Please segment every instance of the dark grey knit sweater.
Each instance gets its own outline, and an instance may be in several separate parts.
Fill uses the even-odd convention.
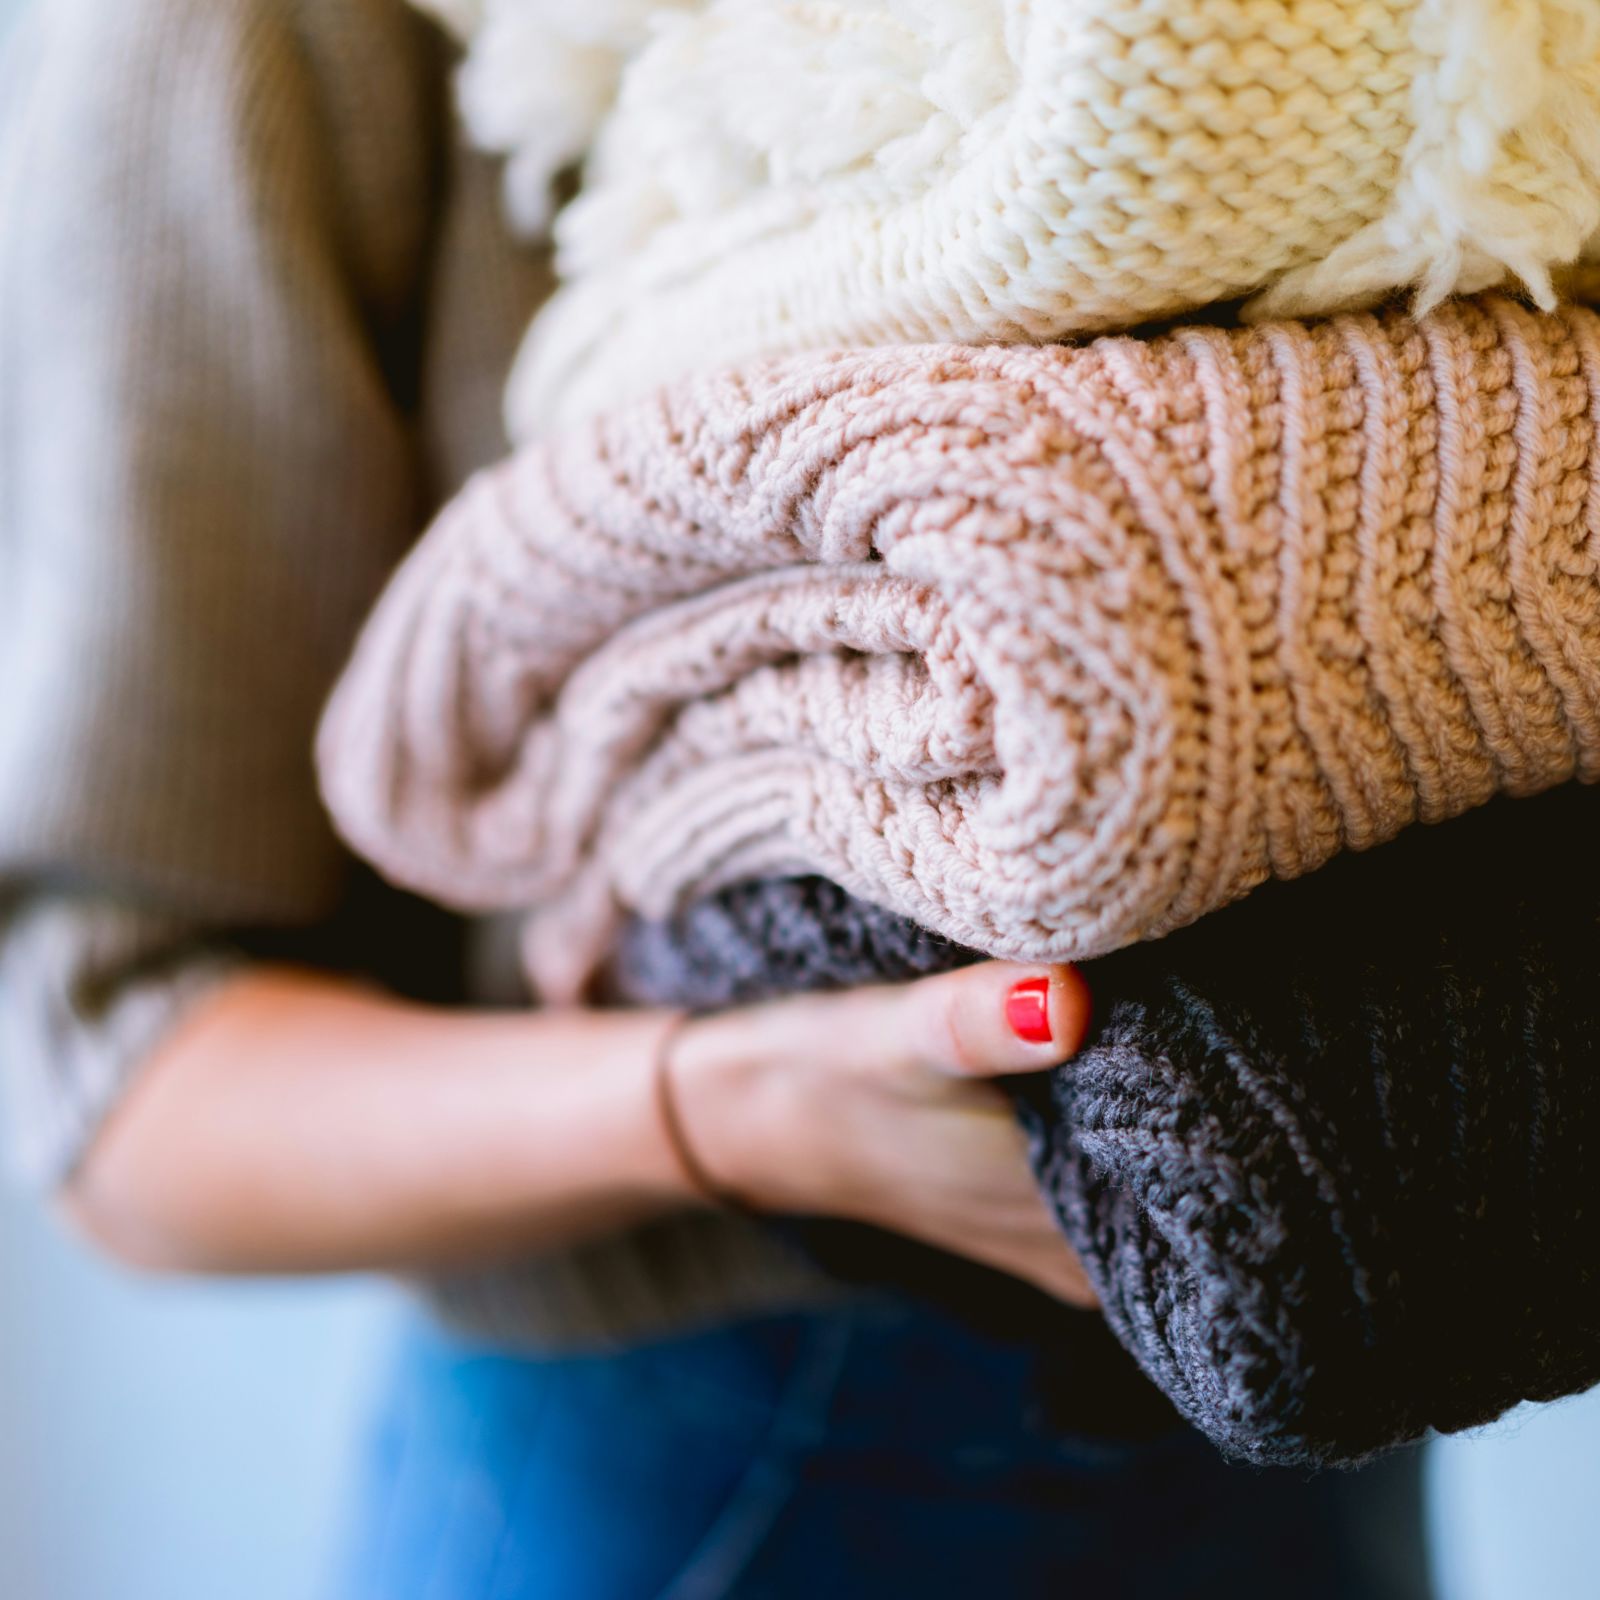
[[[1425,1433],[1484,1423],[1523,1399],[1553,1398],[1600,1382],[1600,1210],[1588,1198],[1600,1166],[1600,795],[1575,787],[1537,800],[1501,803],[1446,828],[1418,830],[1383,851],[1345,858],[1310,881],[1266,887],[1249,901],[1165,941],[1128,950],[1089,967],[1099,1018],[1087,1047],[1065,1068],[1016,1088],[1040,1179],[1099,1290],[1110,1327],[1178,1410],[1229,1454],[1261,1463],[1349,1464]],[[781,991],[921,975],[973,957],[811,878],[739,887],[665,925],[636,926],[624,945],[614,983],[636,997],[708,1007]],[[913,1257],[890,1244],[864,1253],[873,1270],[904,1273]],[[830,1229],[813,1237],[822,1258],[839,1260],[845,1235]],[[860,1264],[859,1237],[843,1253]]]

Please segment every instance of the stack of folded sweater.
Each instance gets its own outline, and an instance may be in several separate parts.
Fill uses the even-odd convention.
[[[614,993],[694,1005],[931,970],[978,956],[1089,960],[1101,1014],[1088,1049],[1021,1100],[1041,1180],[1096,1283],[1113,1329],[1179,1409],[1228,1451],[1262,1461],[1339,1461],[1600,1379],[1600,1263],[1582,1220],[1582,1160],[1600,1134],[1600,1096],[1589,1088],[1600,933],[1600,854],[1585,847],[1600,769],[1600,317],[1487,296],[1433,309],[1103,338],[1075,350],[1030,341],[1258,291],[1298,310],[1409,283],[1431,298],[1516,274],[1540,299],[1600,221],[1596,125],[1575,115],[1600,94],[1600,23],[1566,2],[1456,6],[1541,67],[1515,94],[1484,89],[1431,0],[1201,8],[985,3],[615,7],[616,36],[567,40],[590,66],[594,177],[566,224],[571,284],[536,327],[512,402],[531,440],[447,509],[380,604],[324,722],[320,753],[327,799],[350,841],[392,877],[455,906],[529,909],[528,970],[547,996],[580,995],[604,972]],[[797,64],[794,105],[756,117],[732,64],[770,27]],[[1240,231],[1179,227],[1199,172],[1227,157],[1209,192]],[[878,114],[870,129],[828,126],[817,99],[836,78]],[[557,435],[531,422],[622,389],[645,395]],[[535,0],[489,0],[480,24],[544,26]],[[624,159],[641,127],[669,128],[646,177]],[[658,74],[703,85],[662,125]],[[1252,119],[1264,93],[1305,138]],[[780,356],[842,339],[870,349]]]

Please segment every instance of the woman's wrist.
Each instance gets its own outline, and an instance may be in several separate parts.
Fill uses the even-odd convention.
[[[1076,1049],[1088,1024],[1088,994],[1080,975],[1064,967],[1040,972],[985,963],[913,984],[791,998],[680,1024],[670,1050],[671,1085],[691,1168],[703,1172],[702,1186],[764,1212],[846,1217],[898,1232],[1012,1274],[1076,1304],[1092,1304],[1094,1294],[1042,1197],[1028,1165],[1025,1137],[995,1076],[1050,1067]]]
[[[714,1205],[703,1176],[684,1158],[686,1137],[677,1107],[677,1087],[668,1078],[687,1023],[682,1013],[610,1013],[600,1014],[611,1035],[611,1048],[602,1047],[602,1060],[591,1064],[605,1071],[607,1055],[618,1086],[618,1123],[613,1133],[624,1169],[631,1175],[623,1183],[645,1204],[664,1210]]]
[[[733,1210],[753,1209],[743,1197],[726,1188],[707,1166],[686,1123],[681,1102],[676,1053],[691,1020],[690,1013],[681,1013],[668,1021],[656,1044],[653,1079],[659,1126],[672,1150],[679,1172],[695,1198],[716,1209]]]
[[[681,1021],[674,1027],[665,1062],[679,1134],[688,1148],[690,1180],[697,1188],[750,1209],[775,1212],[809,1212],[823,1209],[816,1186],[804,1183],[806,1173],[816,1176],[815,1166],[796,1146],[802,1143],[803,1098],[792,1070],[783,1070],[762,1045],[762,1030],[752,1019],[761,1013],[737,1011]]]

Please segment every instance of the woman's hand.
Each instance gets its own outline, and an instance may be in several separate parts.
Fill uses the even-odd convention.
[[[110,1254],[142,1268],[203,1272],[412,1271],[519,1259],[693,1204],[697,1195],[663,1124],[655,1077],[666,1017],[653,1012],[477,1012],[419,1007],[316,973],[261,968],[227,981],[161,1043],[89,1150],[62,1198],[72,1219]],[[686,1025],[668,1052],[681,1122],[712,1175],[759,1207],[861,1218],[978,1259],[1082,1302],[1089,1289],[1028,1174],[1022,1135],[990,1076],[1047,1067],[1080,1043],[1088,1006],[1081,979],[1065,968],[1046,974],[990,964],[907,986],[785,1001]],[[1008,998],[1022,981],[1012,1014],[1051,1042],[1028,1042],[1007,1025]]]
[[[1024,1138],[1009,1103],[988,1078],[1052,1067],[1074,1053],[1087,1029],[1090,997],[1074,968],[1028,969],[991,963],[901,986],[789,999],[690,1023],[668,1045],[674,1093],[685,1136],[711,1179],[760,1210],[847,1216],[914,1237],[1025,1279],[1074,1304],[1094,1305],[1093,1289],[1046,1207],[1027,1164]]]

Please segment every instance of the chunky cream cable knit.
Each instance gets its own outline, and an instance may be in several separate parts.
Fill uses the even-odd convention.
[[[381,602],[324,720],[319,749],[326,799],[349,842],[400,882],[464,908],[535,907],[530,969],[550,995],[574,994],[629,909],[653,918],[736,879],[811,870],[969,947],[1026,960],[1086,958],[1190,922],[1272,876],[1288,877],[1488,800],[1600,777],[1600,317],[1583,310],[1543,315],[1495,298],[1452,303],[1417,323],[1399,314],[1047,348],[907,348],[795,359],[699,380],[519,454],[472,485],[428,534]]]
[[[456,20],[470,42],[461,100],[478,139],[510,154],[517,212],[541,222],[552,171],[596,138],[582,193],[558,223],[566,290],[543,315],[511,385],[513,429],[524,438],[555,419],[598,410],[693,368],[809,349],[908,342],[1038,342],[1128,326],[1246,295],[1274,317],[1350,308],[1411,287],[1425,310],[1446,296],[1519,280],[1546,309],[1554,303],[1551,272],[1574,261],[1600,226],[1600,7],[1591,0],[726,0],[610,0],[579,8],[550,0],[470,0]],[[424,1],[460,13],[464,0]]]

